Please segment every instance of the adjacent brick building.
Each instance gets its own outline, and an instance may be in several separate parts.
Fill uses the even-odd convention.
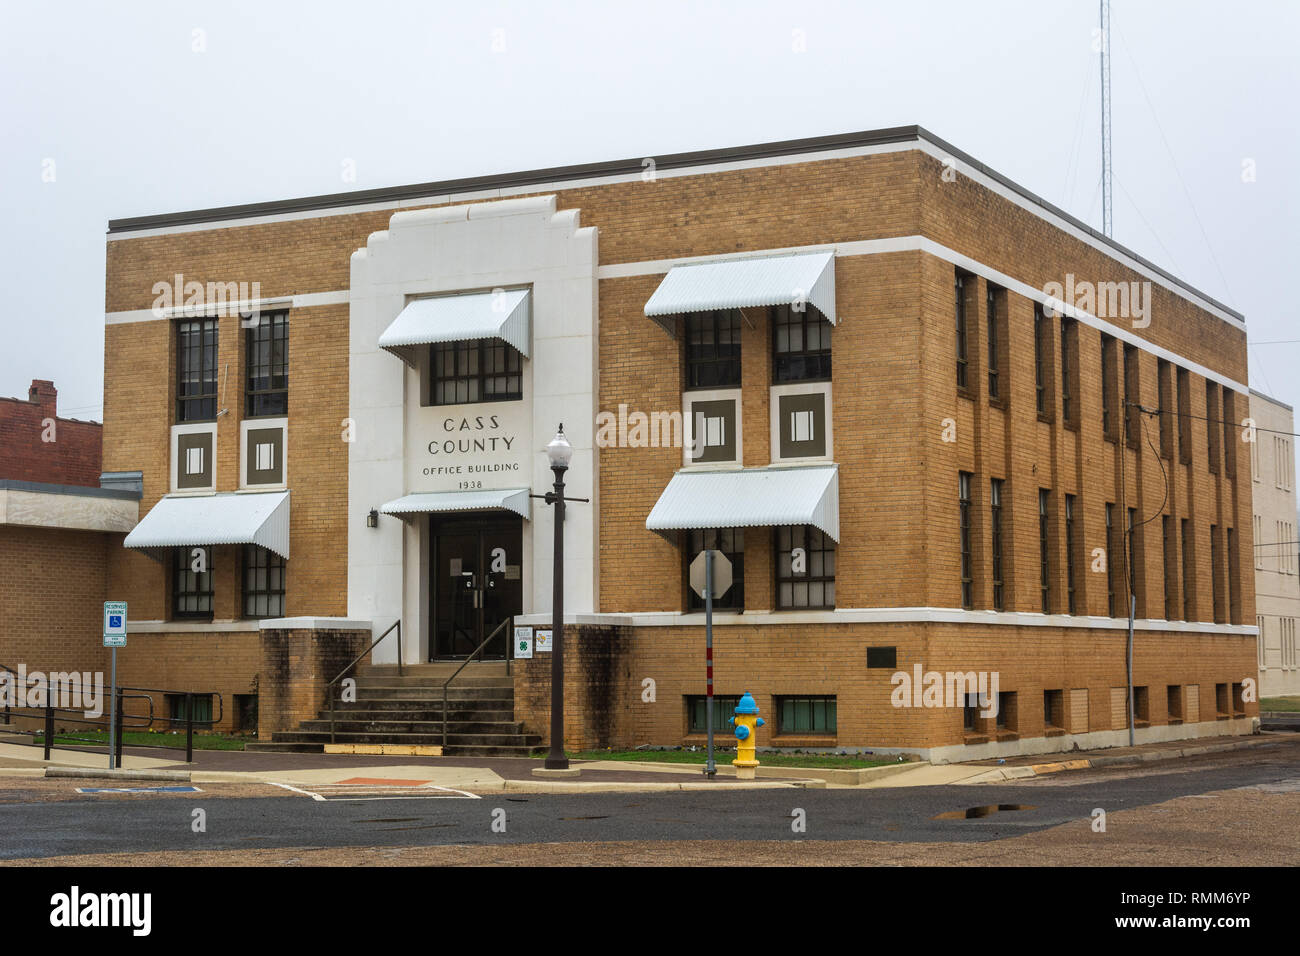
[[[751,691],[769,720],[761,745],[913,750],[939,760],[1128,742],[1127,614],[1130,586],[1137,605],[1132,679],[1137,740],[1249,731],[1256,708],[1243,683],[1256,673],[1251,482],[1239,475],[1237,425],[1248,411],[1244,318],[917,127],[110,222],[107,253],[105,468],[143,472],[143,520],[110,562],[111,590],[129,599],[148,646],[127,669],[254,695],[260,674],[287,674],[285,630],[315,657],[400,621],[406,662],[463,658],[504,622],[541,629],[550,621],[552,508],[527,496],[551,483],[544,448],[561,422],[574,450],[568,493],[592,499],[567,508],[565,597],[571,652],[569,746],[673,745],[702,739],[703,618],[685,580],[688,560],[704,546],[727,552],[737,575],[715,618],[716,693]],[[929,672],[996,675],[997,707],[911,693],[905,682]],[[543,651],[515,666],[515,717],[546,734],[550,657]],[[276,724],[308,715],[277,692]],[[486,651],[507,653],[504,630]],[[374,659],[395,659],[391,637]]]
[[[75,672],[92,675],[106,672],[107,652],[102,645],[102,604],[106,599],[110,555],[120,553],[124,536],[137,522],[139,493],[108,475],[107,487],[101,487],[101,424],[57,416],[57,391],[52,381],[33,380],[27,399],[0,397],[0,615],[6,623],[0,631],[0,665],[15,671],[25,667],[27,673]]]

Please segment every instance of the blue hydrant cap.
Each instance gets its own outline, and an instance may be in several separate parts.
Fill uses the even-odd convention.
[[[759,710],[754,699],[750,693],[746,691],[740,699],[735,709],[735,714],[742,715],[758,714]]]

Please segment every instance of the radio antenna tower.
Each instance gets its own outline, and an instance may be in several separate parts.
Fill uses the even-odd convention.
[[[1103,234],[1111,238],[1113,224],[1112,201],[1112,154],[1110,32],[1110,0],[1100,0],[1100,67],[1101,89],[1102,205]]]

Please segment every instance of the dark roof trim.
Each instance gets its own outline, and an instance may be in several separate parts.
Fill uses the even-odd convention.
[[[110,488],[38,482],[10,479],[0,479],[0,490],[7,490],[97,498],[128,500],[139,501],[143,492],[119,488]]]
[[[514,189],[559,181],[641,174],[644,157],[574,165],[306,197],[110,220],[108,234],[336,208],[346,215],[344,207],[416,199],[444,193],[461,193],[492,189]],[[1168,281],[1244,322],[1244,316],[1185,282],[916,124],[909,126],[653,156],[656,169],[671,169],[756,160],[807,153],[924,140],[972,167],[1051,215],[1061,218],[1099,242],[1136,261]]]

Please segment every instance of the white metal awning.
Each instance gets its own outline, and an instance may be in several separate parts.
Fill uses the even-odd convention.
[[[288,491],[239,493],[233,492],[199,496],[164,496],[125,538],[124,547],[144,550],[157,559],[163,559],[165,549],[232,544],[257,544],[288,560],[290,552],[290,495]]]
[[[802,303],[812,307],[831,323],[835,325],[834,253],[824,252],[740,259],[676,266],[670,270],[644,307],[644,313],[673,333],[673,317],[686,313],[718,309]]]
[[[839,541],[838,468],[834,465],[782,468],[761,468],[730,471],[679,471],[674,475],[647,518],[646,528],[658,532],[698,529],[783,526],[808,524],[817,527],[835,540]]]
[[[489,338],[499,338],[513,346],[526,358],[530,352],[531,297],[529,289],[512,289],[487,292],[447,295],[416,299],[410,302],[379,337],[378,346],[395,354],[409,365],[415,365],[420,347],[436,343]]]
[[[410,494],[385,504],[378,509],[381,513],[399,516],[404,519],[419,514],[484,510],[507,510],[517,513],[526,519],[530,518],[530,493],[528,489],[510,489],[506,490],[482,490],[455,492],[438,492]]]

